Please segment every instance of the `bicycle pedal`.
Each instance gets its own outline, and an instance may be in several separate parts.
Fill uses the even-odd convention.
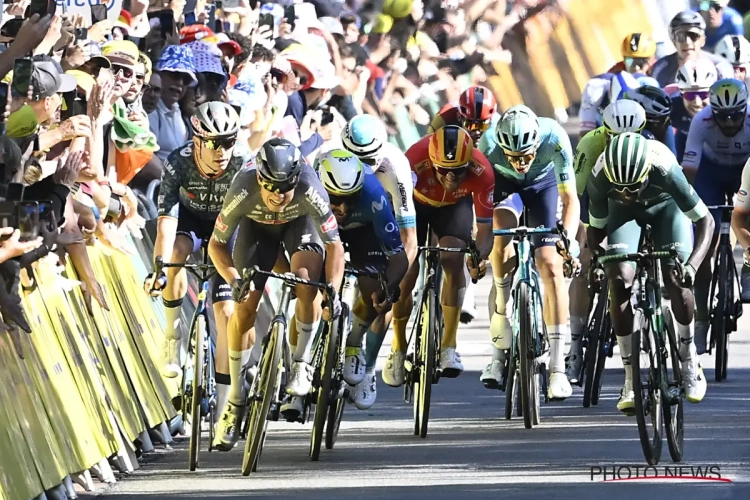
[[[628,417],[634,417],[636,416],[636,412],[634,408],[633,409],[629,409],[621,410],[621,413]]]
[[[500,390],[504,391],[504,383],[502,384],[495,380],[486,380],[488,381],[483,381],[483,384],[486,389],[495,390]]]

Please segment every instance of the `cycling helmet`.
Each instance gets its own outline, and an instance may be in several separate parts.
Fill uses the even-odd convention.
[[[496,127],[497,141],[501,148],[506,151],[515,152],[524,152],[537,146],[541,140],[540,135],[540,128],[539,121],[535,113],[529,107],[522,105],[518,105],[510,108],[504,113]]]
[[[628,132],[614,137],[606,147],[604,153],[604,173],[612,183],[621,186],[628,186],[642,182],[649,173],[651,165],[648,159],[648,140],[638,134]]]
[[[748,90],[744,82],[736,79],[729,78],[719,80],[710,87],[709,94],[710,104],[713,111],[735,111],[746,107],[748,99]]]
[[[670,35],[677,31],[686,30],[697,29],[705,32],[706,26],[705,20],[703,18],[699,13],[691,10],[684,10],[676,15],[671,21],[669,27]]]
[[[670,115],[672,106],[670,98],[664,90],[660,88],[649,86],[645,86],[626,92],[626,98],[638,102],[642,106],[645,112],[647,120],[660,120]]]
[[[641,33],[631,33],[625,37],[622,43],[621,50],[621,54],[623,58],[650,58],[654,56],[656,52],[656,43],[649,35]]]
[[[211,101],[200,105],[191,117],[190,120],[191,127],[194,135],[203,138],[211,138],[232,136],[237,134],[240,128],[239,117],[237,113],[232,106],[223,102],[215,101]]]
[[[495,98],[491,91],[485,87],[481,86],[473,86],[464,91],[459,98],[458,112],[461,118],[472,121],[489,121],[497,108],[497,103]]]
[[[699,59],[689,60],[679,68],[676,77],[676,81],[681,91],[682,90],[709,89],[718,79],[716,65],[707,58],[697,58]]]
[[[750,42],[744,36],[734,35],[725,35],[717,44],[714,49],[714,54],[722,57],[734,66],[750,63]]]
[[[462,167],[469,163],[472,159],[473,153],[473,142],[468,132],[463,128],[453,125],[449,125],[441,128],[430,136],[428,151],[429,158],[433,165],[445,168],[457,168]]]
[[[339,149],[330,151],[323,155],[318,161],[318,169],[321,180],[326,190],[330,194],[341,196],[350,196],[356,194],[361,190],[364,183],[365,172],[362,164],[358,157],[346,150]]]
[[[634,76],[626,72],[620,72],[613,75],[610,83],[609,94],[609,102],[613,102],[620,99],[624,98],[624,94],[628,91],[640,87],[640,85]]]
[[[344,148],[361,158],[369,158],[376,157],[384,143],[387,142],[387,134],[384,123],[378,118],[372,115],[367,114],[363,114],[352,118],[342,131],[341,136]]]
[[[291,142],[282,138],[272,138],[263,144],[256,158],[256,167],[261,180],[265,182],[264,188],[284,192],[294,188],[297,184],[302,171],[303,161],[299,149]]]
[[[603,115],[603,123],[606,130],[615,135],[628,132],[640,132],[644,127],[646,123],[646,113],[644,109],[638,102],[630,100],[620,100],[609,104],[605,109]]]

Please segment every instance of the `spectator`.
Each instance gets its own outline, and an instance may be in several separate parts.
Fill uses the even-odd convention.
[[[728,6],[730,0],[712,0],[699,2],[699,11],[706,22],[706,30],[705,34],[706,38],[704,49],[708,51],[712,51],[718,42],[726,35],[744,35],[744,24],[742,16],[734,9]]]

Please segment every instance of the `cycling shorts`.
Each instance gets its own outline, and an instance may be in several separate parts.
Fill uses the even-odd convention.
[[[448,236],[456,238],[468,244],[472,237],[473,201],[472,196],[465,196],[453,204],[437,207],[423,204],[415,199],[415,207],[417,223],[417,238],[419,247],[428,242],[427,235],[428,226],[438,239]]]
[[[261,224],[249,218],[243,218],[240,223],[236,235],[236,242],[232,256],[235,267],[241,272],[245,269],[257,265],[262,271],[272,271],[279,255],[279,249],[282,244],[290,259],[297,251],[307,251],[324,255],[324,245],[320,237],[318,228],[310,216],[302,216],[283,224]],[[267,278],[263,276],[255,276],[253,280],[256,290],[263,289]],[[318,280],[320,276],[309,276],[312,281]]]
[[[494,197],[496,209],[507,209],[514,213],[518,220],[526,207],[526,227],[538,227],[557,228],[557,221],[562,217],[562,204],[559,196],[555,174],[552,170],[537,184],[530,186],[520,186],[507,178],[495,172],[495,186]],[[532,235],[532,242],[535,248],[546,246],[554,246],[560,237],[551,233],[544,235]]]
[[[385,269],[388,259],[376,238],[373,238],[373,229],[371,224],[367,224],[356,228],[343,230],[339,229],[339,234],[341,239],[350,255],[350,265],[357,270],[368,270],[374,272],[378,270]]]
[[[708,206],[715,205],[726,205],[726,195],[734,196],[740,188],[742,173],[744,165],[730,166],[720,166],[703,155],[693,185],[696,192],[704,203]],[[714,233],[718,234],[721,227],[721,212],[718,210],[710,210],[715,222]]]
[[[580,210],[581,220],[587,227],[589,223],[589,198],[588,194],[585,190],[582,195],[579,196]]]

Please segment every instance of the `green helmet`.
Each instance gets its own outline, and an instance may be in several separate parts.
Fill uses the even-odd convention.
[[[604,153],[604,173],[611,182],[617,185],[626,186],[640,183],[646,178],[651,168],[651,163],[648,158],[648,140],[639,134],[628,132],[614,137],[606,147]]]

